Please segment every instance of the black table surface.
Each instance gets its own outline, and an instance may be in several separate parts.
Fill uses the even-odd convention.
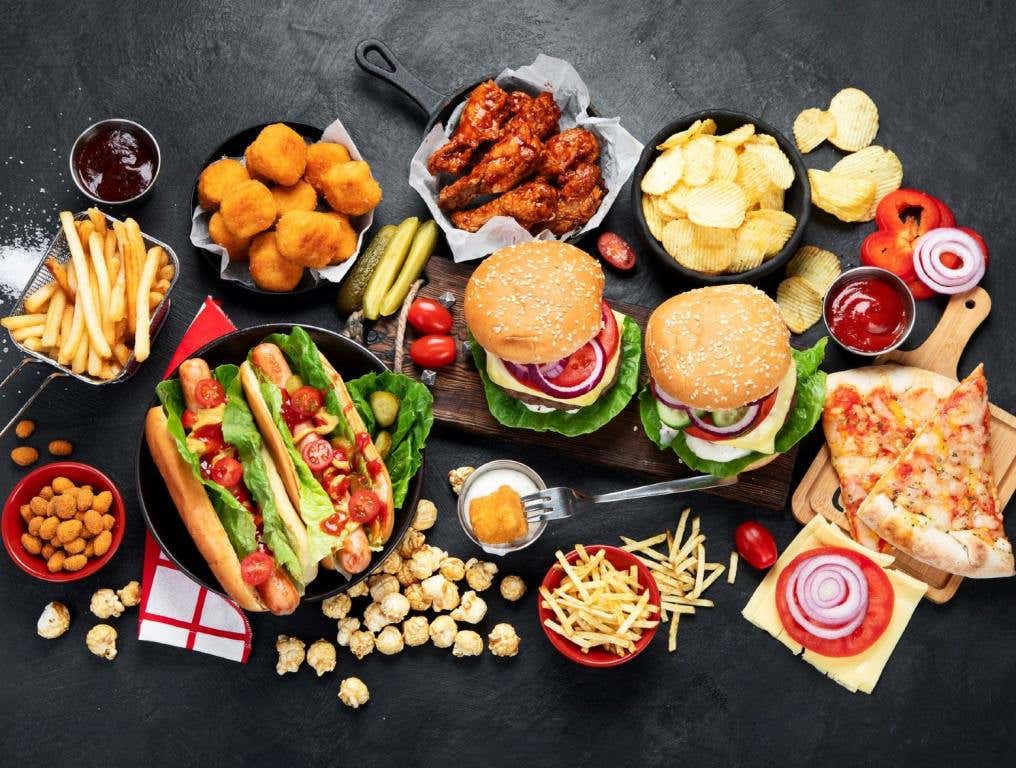
[[[112,664],[90,655],[84,647],[90,593],[140,576],[144,528],[133,487],[136,442],[152,388],[204,296],[216,296],[237,326],[289,319],[338,328],[332,288],[295,302],[267,302],[222,285],[189,245],[189,200],[200,161],[221,139],[250,124],[285,118],[322,125],[341,115],[385,191],[376,219],[386,223],[427,211],[405,180],[425,117],[412,103],[354,66],[353,47],[363,37],[380,37],[431,86],[444,92],[504,66],[528,64],[540,51],[570,60],[584,77],[599,108],[644,140],[675,116],[710,107],[745,110],[789,133],[795,115],[851,84],[865,89],[880,107],[879,142],[900,155],[907,182],[950,202],[960,223],[980,229],[993,251],[986,287],[994,297],[994,312],[963,355],[962,372],[986,360],[994,402],[1016,407],[1011,310],[1016,284],[1006,242],[1016,235],[1012,168],[1016,16],[1001,3],[770,2],[706,3],[248,3],[224,0],[217,3],[2,2],[0,146],[0,244],[15,242],[37,228],[54,229],[57,211],[86,207],[67,176],[67,152],[76,134],[96,119],[123,115],[141,121],[158,136],[165,163],[150,202],[134,212],[146,231],[173,244],[184,264],[168,322],[142,372],[122,387],[55,384],[32,406],[37,447],[58,436],[74,441],[76,458],[106,469],[124,491],[129,518],[125,544],[105,571],[64,587],[33,580],[0,557],[0,664],[3,761],[21,764],[305,764],[560,765],[689,763],[698,765],[897,764],[999,764],[1010,758],[1016,660],[1016,580],[966,582],[948,605],[921,604],[872,696],[845,692],[739,616],[761,575],[742,565],[736,584],[713,587],[717,607],[683,621],[676,655],[660,637],[643,656],[613,671],[576,667],[552,650],[536,622],[534,590],[558,547],[652,535],[673,523],[686,500],[701,517],[711,557],[726,561],[737,523],[762,518],[784,547],[800,528],[787,511],[776,514],[702,495],[618,507],[551,527],[539,544],[498,564],[524,577],[531,590],[520,604],[507,604],[491,591],[484,631],[501,619],[515,625],[523,639],[516,659],[459,659],[431,646],[358,662],[342,648],[336,672],[318,679],[308,667],[279,679],[274,670],[276,634],[334,638],[335,626],[312,604],[288,618],[252,617],[255,647],[246,666],[136,639],[134,610],[117,620],[120,654]],[[590,471],[557,454],[473,441],[439,428],[429,443],[424,493],[441,509],[431,540],[462,557],[476,555],[456,521],[446,471],[503,456],[529,461],[552,483],[602,490],[640,482],[638,477]],[[608,276],[607,296],[650,306],[681,288],[646,258],[631,279]],[[844,225],[817,211],[805,237],[856,264],[859,244],[872,225]],[[48,600],[64,600],[75,614],[70,633],[51,643],[35,636],[35,619]],[[359,675],[372,690],[368,707],[352,713],[335,698],[341,677]],[[604,226],[634,238],[625,190]],[[918,343],[938,319],[941,303],[925,302],[913,340]],[[0,414],[9,415],[32,383],[31,375],[4,394]],[[810,167],[828,168],[841,153],[827,146],[806,157]],[[6,490],[24,473],[3,459],[0,486]],[[798,458],[798,478],[820,443],[813,434]],[[4,343],[1,374],[16,362],[16,350]],[[832,350],[827,369],[858,364]]]

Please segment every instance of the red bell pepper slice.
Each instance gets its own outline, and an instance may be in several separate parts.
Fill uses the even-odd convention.
[[[888,270],[908,283],[917,279],[913,264],[913,241],[906,230],[893,231],[878,229],[867,236],[861,245],[860,258],[862,264]]]
[[[911,241],[931,230],[942,226],[942,209],[952,218],[952,213],[945,205],[930,195],[915,189],[902,188],[888,194],[877,204],[875,219],[878,229],[893,232],[903,231],[907,233]]]

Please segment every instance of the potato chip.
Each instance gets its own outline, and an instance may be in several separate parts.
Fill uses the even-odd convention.
[[[674,147],[663,152],[657,157],[643,177],[641,183],[642,191],[649,194],[660,195],[665,193],[681,180],[685,165],[684,155],[681,147]]]
[[[736,246],[735,230],[699,226],[688,222],[692,229],[691,243],[672,254],[681,265],[706,274],[720,274],[726,271],[732,263]]]
[[[835,130],[836,125],[835,120],[829,112],[816,108],[810,108],[801,112],[794,121],[793,130],[796,144],[801,152],[806,154],[814,149],[830,137]]]
[[[755,134],[755,126],[752,124],[745,124],[728,133],[716,136],[717,141],[733,148],[737,148]]]
[[[644,217],[648,228],[653,237],[657,240],[661,240],[664,224],[664,220],[656,204],[654,196],[642,194],[642,208]]]
[[[771,184],[768,172],[762,158],[756,153],[742,152],[738,157],[738,170],[735,181],[743,190],[751,205],[767,192]]]
[[[782,281],[777,287],[777,302],[788,328],[795,334],[802,334],[821,319],[823,302],[822,298],[809,282],[798,276],[792,276]]]
[[[832,284],[842,272],[839,258],[836,254],[812,245],[805,245],[798,249],[787,265],[786,271],[788,276],[798,276],[806,280],[822,297],[827,293]]]
[[[793,233],[797,225],[797,220],[792,214],[782,211],[763,209],[748,212],[745,217],[745,222],[762,222],[753,226],[762,227],[767,234],[767,242],[765,250],[765,257],[772,256],[779,252]]]
[[[811,168],[807,173],[812,189],[812,202],[818,207],[846,222],[855,222],[865,220],[876,194],[875,182],[865,178],[831,173]]]
[[[688,196],[693,188],[682,182],[676,185],[665,195],[663,199],[678,212],[674,217],[677,218],[683,218],[687,217]]]
[[[768,190],[760,197],[756,203],[759,209],[763,209],[776,210],[780,211],[784,210],[784,191],[778,187],[774,186],[770,186]]]
[[[903,167],[896,154],[877,145],[872,145],[842,158],[829,172],[835,175],[844,175],[870,179],[876,186],[875,196],[863,220],[873,220],[878,202],[886,195],[900,188],[903,177]]]
[[[748,203],[747,198],[742,190],[735,182],[726,180],[713,180],[702,186],[693,188],[688,196],[687,212],[689,220],[700,226],[735,229],[743,222]]]
[[[744,150],[745,154],[756,154],[763,162],[770,182],[781,189],[786,190],[791,186],[795,178],[795,174],[789,160],[778,145],[771,145],[767,143],[753,143],[745,146]]]
[[[717,143],[715,149],[714,167],[712,177],[713,181],[718,179],[734,181],[736,178],[738,167],[738,153],[735,148],[727,144],[721,143]]]
[[[676,219],[669,222],[664,226],[661,242],[668,254],[678,260],[678,254],[687,250],[690,246],[693,238],[695,225],[686,219]]]
[[[698,186],[704,184],[711,178],[715,163],[715,137],[707,135],[699,135],[683,147],[684,166],[683,174],[679,179],[690,186]]]
[[[703,134],[708,135],[715,134],[716,129],[716,125],[714,120],[710,118],[704,121],[702,120],[697,120],[690,126],[686,129],[677,133],[673,134],[656,147],[662,151],[673,147],[682,146],[698,135]]]
[[[771,238],[771,229],[769,223],[763,219],[745,220],[745,222],[736,230],[735,254],[728,271],[738,273],[753,269],[761,265],[765,259],[765,255]]]
[[[840,149],[853,152],[864,148],[871,144],[877,133],[879,125],[879,117],[876,105],[868,95],[856,88],[846,88],[837,93],[831,101],[828,110],[835,122],[835,129],[829,137],[830,142]]]

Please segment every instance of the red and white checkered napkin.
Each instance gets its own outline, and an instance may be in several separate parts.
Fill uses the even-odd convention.
[[[151,534],[147,532],[145,547],[138,635],[140,639],[199,651],[246,663],[250,652],[252,635],[249,623],[243,611],[232,602],[196,583],[178,569],[161,550]],[[196,350],[207,343],[236,329],[215,300],[208,297],[202,305],[180,343],[166,371],[166,376]]]

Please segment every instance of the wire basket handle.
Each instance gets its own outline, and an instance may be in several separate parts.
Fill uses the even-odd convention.
[[[68,375],[58,370],[51,373],[39,384],[35,390],[14,415],[0,431],[0,438],[3,438],[10,429],[20,418],[31,405],[42,393],[49,383],[56,379]],[[0,390],[3,390],[13,377],[27,365],[49,365],[43,361],[30,357],[24,357],[0,383]]]

